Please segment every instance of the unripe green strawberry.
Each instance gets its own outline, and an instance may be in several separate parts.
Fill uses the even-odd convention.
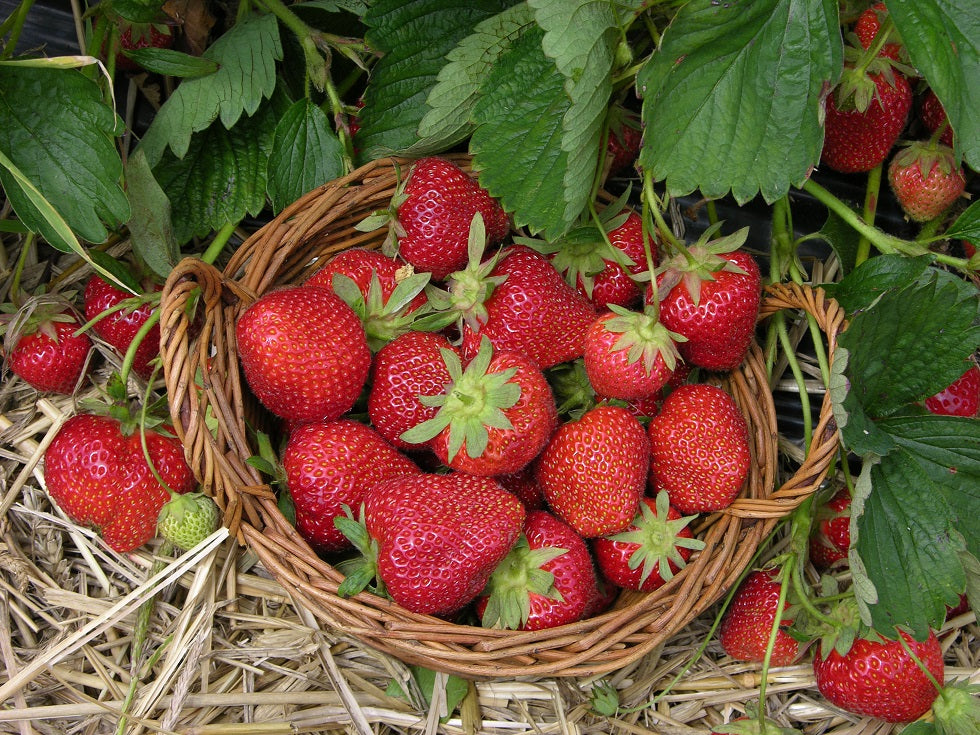
[[[218,529],[220,521],[220,511],[213,499],[199,491],[175,496],[162,507],[158,517],[157,530],[159,535],[184,551],[190,550]]]

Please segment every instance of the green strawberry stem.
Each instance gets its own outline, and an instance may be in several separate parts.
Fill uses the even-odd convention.
[[[226,245],[240,223],[238,221],[233,223],[227,223],[219,229],[200,258],[204,263],[213,264]]]
[[[875,220],[878,199],[880,192],[882,168],[882,163],[868,172],[867,178],[863,216],[863,221],[869,223]],[[861,265],[870,255],[870,248],[871,244],[867,236],[862,234],[858,243],[855,265]]]
[[[9,59],[13,54],[18,44],[19,39],[25,24],[30,10],[34,3],[34,0],[28,0],[19,4],[14,12],[0,26],[0,37],[5,37],[7,41],[2,51],[0,58]]]
[[[671,228],[666,222],[663,216],[663,206],[654,189],[651,171],[645,171],[643,180],[642,197],[644,208],[648,210],[656,222],[656,229],[663,239],[668,251],[679,252],[686,252],[686,248],[675,236]]]
[[[35,238],[35,234],[30,232],[25,235],[25,240],[18,257],[12,276],[12,280],[10,290],[10,298],[12,303],[18,307],[22,305],[21,290],[21,280],[28,256],[33,250],[33,246]]]

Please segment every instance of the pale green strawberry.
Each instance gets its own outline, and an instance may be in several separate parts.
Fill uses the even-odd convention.
[[[217,529],[220,521],[220,510],[212,498],[199,492],[173,496],[162,508],[158,517],[157,531],[159,535],[181,549],[186,551],[197,545]]]

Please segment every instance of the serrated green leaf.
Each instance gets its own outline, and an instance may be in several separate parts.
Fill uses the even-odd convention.
[[[124,54],[143,68],[148,71],[163,75],[184,78],[191,78],[204,76],[216,72],[219,67],[218,63],[212,59],[188,54],[171,49],[147,47],[143,48],[125,50]]]
[[[0,67],[0,152],[7,156],[14,166],[56,210],[78,237],[93,243],[104,242],[108,236],[107,225],[114,229],[130,218],[129,203],[120,185],[122,164],[113,138],[119,128],[119,119],[110,106],[106,104],[100,87],[76,69],[20,67]],[[32,229],[52,238],[51,244],[66,251],[74,249],[71,239],[58,231],[31,200],[28,192],[5,167],[0,167],[0,179],[17,213]]]
[[[164,3],[163,0],[112,0],[111,5],[112,12],[133,23],[148,23],[161,20],[163,16],[162,7]]]
[[[548,240],[556,239],[573,224],[566,216],[565,176],[568,166],[568,154],[561,149],[562,121],[571,104],[564,91],[564,81],[551,60],[545,56],[541,47],[543,32],[532,28],[499,61],[485,81],[472,115],[478,126],[471,137],[470,148],[481,185],[500,201],[505,210],[512,213],[517,225],[528,227],[532,234],[543,232]]]
[[[980,242],[980,200],[969,206],[946,231],[945,237],[952,238],[957,238]]]
[[[411,149],[419,140],[417,129],[428,109],[426,99],[446,61],[446,56],[479,22],[500,12],[514,4],[512,0],[381,0],[372,5],[363,20],[368,27],[364,40],[382,55],[373,68],[370,81],[363,95],[364,106],[359,113],[360,129],[357,137],[364,161]]]
[[[243,115],[252,116],[264,100],[272,96],[276,83],[276,63],[283,55],[277,22],[273,15],[249,17],[235,24],[202,54],[219,65],[219,70],[213,74],[183,81],[160,109],[139,144],[151,166],[156,167],[168,146],[178,158],[183,158],[190,148],[192,134],[206,129],[218,118],[226,129],[234,126]]]
[[[955,141],[967,164],[975,170],[980,170],[980,116],[976,115],[980,107],[980,5],[973,0],[887,0],[886,5],[913,64],[925,79],[943,105],[956,136]]]
[[[304,98],[294,103],[278,122],[274,134],[268,169],[268,192],[275,212],[279,212],[287,205],[318,186],[342,175],[344,171],[343,146],[332,130],[326,114],[308,99]]]
[[[193,136],[185,156],[179,159],[168,152],[154,169],[156,178],[171,200],[175,233],[178,243],[185,243],[194,236],[202,237],[226,224],[239,222],[246,214],[257,215],[265,204],[268,160],[278,115],[272,102],[260,106],[256,114],[242,119],[230,130],[217,123]]]
[[[770,203],[804,182],[821,155],[823,132],[819,116],[821,94],[838,79],[842,66],[842,43],[836,1],[765,0],[748,4],[693,0],[682,6],[664,35],[661,46],[640,71],[637,79],[647,131],[639,161],[659,181],[665,181],[670,195],[686,195],[698,189],[707,197],[721,197],[730,191],[740,204],[760,193]]]
[[[894,443],[888,435],[878,429],[871,417],[867,415],[857,395],[853,394],[847,372],[850,359],[850,352],[846,347],[838,345],[828,382],[828,390],[831,396],[834,417],[840,431],[843,446],[850,451],[863,456],[871,454],[884,455],[894,449]]]
[[[937,276],[923,283],[918,283],[903,289],[886,292],[873,307],[854,315],[848,328],[840,337],[839,344],[849,351],[848,377],[851,395],[857,399],[865,412],[874,418],[885,416],[909,404],[934,394],[951,383],[962,374],[964,362],[977,348],[980,332],[976,324],[978,307],[977,298],[963,298],[957,288],[948,282],[940,284]]]
[[[848,314],[870,307],[885,291],[906,287],[915,282],[936,259],[930,255],[912,257],[885,254],[868,259],[838,282],[826,284],[822,287],[828,294],[837,300]]]
[[[180,250],[174,234],[170,201],[154,177],[142,151],[137,150],[129,158],[125,168],[128,194],[132,203],[133,214],[128,223],[134,254],[155,273],[163,278],[167,278],[180,256]]]
[[[427,100],[428,109],[420,123],[418,133],[422,140],[411,147],[413,152],[445,149],[465,139],[472,130],[471,114],[481,86],[497,61],[535,20],[527,4],[521,3],[479,23],[446,57],[448,62],[438,73],[436,83],[429,92]]]

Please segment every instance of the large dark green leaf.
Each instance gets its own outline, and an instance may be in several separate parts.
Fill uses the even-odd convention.
[[[56,210],[77,236],[90,242],[103,242],[108,236],[106,225],[115,229],[129,218],[129,203],[120,185],[122,163],[115,146],[114,135],[120,129],[118,117],[106,102],[99,86],[76,69],[64,69],[21,66],[0,66],[0,149],[19,171]],[[49,225],[16,177],[0,165],[0,180],[16,212],[32,230],[50,236],[51,244],[62,249],[74,248]]]
[[[173,228],[171,203],[154,176],[141,150],[137,150],[129,158],[126,165],[127,189],[132,202],[133,214],[128,224],[133,250],[144,264],[162,278],[166,278],[179,259],[180,253]]]
[[[683,5],[665,33],[660,49],[638,73],[638,90],[643,99],[643,118],[647,129],[639,162],[658,180],[666,181],[669,194],[684,195],[699,189],[705,196],[720,197],[729,192],[741,203],[760,193],[770,203],[804,182],[819,159],[823,138],[819,103],[827,85],[835,83],[842,67],[842,45],[836,1],[830,0],[761,0],[751,3],[721,3],[714,0],[693,0]]]
[[[831,296],[849,313],[868,308],[887,291],[909,286],[922,276],[934,261],[934,257],[929,255],[913,257],[898,255],[882,255],[866,260],[841,280],[835,283],[824,284],[823,288]]]

